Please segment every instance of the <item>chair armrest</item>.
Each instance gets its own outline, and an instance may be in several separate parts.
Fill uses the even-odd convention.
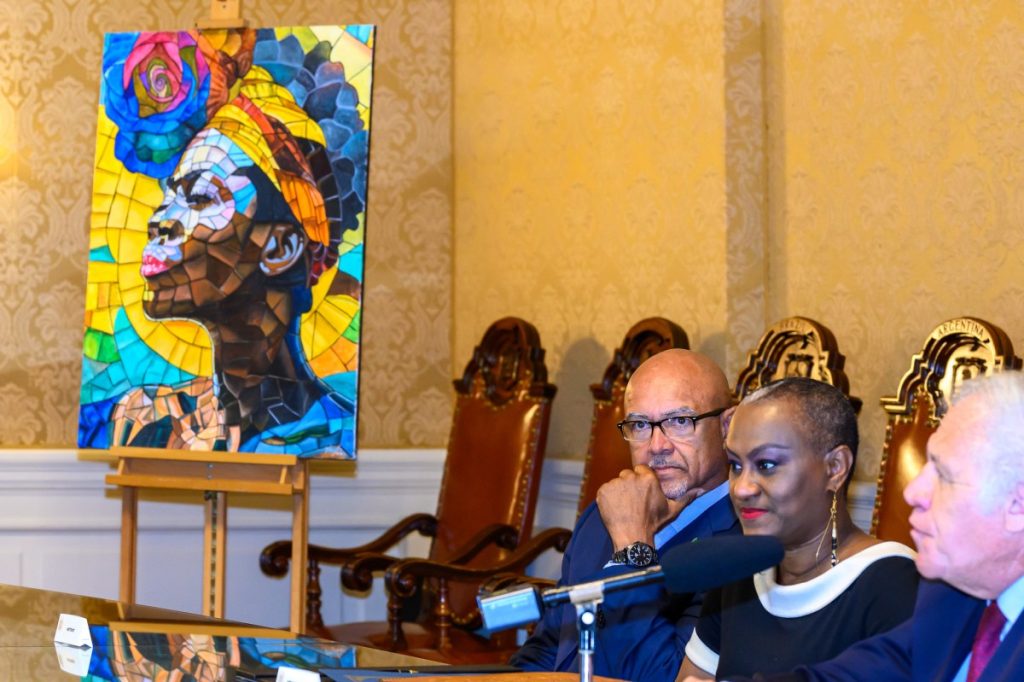
[[[341,584],[346,588],[358,591],[365,591],[371,588],[374,572],[386,569],[400,559],[378,552],[371,551],[354,555],[341,562]],[[519,534],[513,527],[506,524],[492,524],[476,534],[459,549],[451,562],[458,563],[468,561],[486,547],[495,544],[507,549],[514,549]],[[436,520],[429,534],[433,535],[436,530]]]
[[[518,544],[519,537],[518,532],[512,525],[496,523],[483,528],[460,547],[447,559],[443,563],[459,565],[464,564],[473,559],[480,551],[492,545],[496,545],[507,550],[514,550]]]
[[[401,559],[382,553],[368,552],[354,556],[341,564],[340,582],[343,587],[351,590],[364,591],[371,589],[374,571],[383,571]]]
[[[358,591],[365,591],[371,588],[374,572],[386,569],[400,559],[384,554],[378,550],[360,553],[341,561],[341,584],[346,588]],[[450,562],[454,564],[467,562],[488,546],[497,545],[506,549],[514,549],[518,539],[518,533],[513,526],[505,524],[491,524],[477,533],[458,549]],[[429,517],[433,522],[429,533],[423,533],[433,536],[436,532],[436,519]]]
[[[410,533],[415,532],[431,537],[436,533],[437,521],[432,514],[418,513],[406,517],[384,532],[377,538],[363,545],[349,548],[332,548],[311,544],[308,548],[308,560],[332,565],[341,565],[353,559],[358,555],[370,553],[379,555],[396,544]],[[272,543],[263,549],[260,556],[260,568],[265,575],[276,577],[284,576],[287,572],[292,552],[292,540],[285,540]]]
[[[480,595],[489,595],[514,586],[526,584],[532,585],[542,590],[556,587],[558,582],[545,578],[530,576],[519,573],[499,573],[481,584],[479,591]]]
[[[509,567],[508,571],[520,573],[541,554],[551,549],[564,554],[572,535],[572,530],[561,528],[549,528],[534,536],[517,547],[505,560],[502,564]]]
[[[429,577],[471,581],[484,581],[499,573],[521,573],[530,562],[546,550],[553,549],[563,553],[571,536],[570,530],[555,528],[545,530],[522,545],[503,561],[490,566],[473,568],[454,564],[423,559],[405,559],[394,563],[386,570],[385,579],[387,587],[395,594],[405,597],[411,596],[420,577]]]

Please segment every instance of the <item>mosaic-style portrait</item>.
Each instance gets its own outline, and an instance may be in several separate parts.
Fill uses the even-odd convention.
[[[138,447],[290,454],[307,457],[354,458],[372,71],[373,26],[346,26],[108,34],[105,39],[92,205],[78,446],[82,448]]]

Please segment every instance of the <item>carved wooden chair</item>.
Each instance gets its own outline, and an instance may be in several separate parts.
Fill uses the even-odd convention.
[[[1001,329],[983,320],[964,317],[946,321],[935,328],[927,338],[921,351],[913,356],[909,369],[901,380],[895,396],[882,398],[881,403],[887,414],[888,422],[879,475],[872,522],[872,533],[882,539],[899,541],[911,546],[909,523],[910,508],[903,499],[903,491],[907,483],[917,475],[926,462],[926,443],[938,426],[962,382],[979,375],[1021,367],[1021,359],[1015,356],[1011,341]]]
[[[859,413],[862,402],[859,398],[849,396],[849,380],[844,371],[845,357],[840,353],[833,333],[823,325],[811,319],[802,317],[789,317],[776,322],[768,328],[755,349],[748,354],[747,364],[739,374],[734,393],[737,401],[761,387],[786,377],[809,377],[837,387],[848,396],[855,411]]]
[[[577,516],[595,499],[598,488],[606,482],[617,476],[621,470],[632,466],[630,450],[616,426],[624,417],[623,397],[627,383],[632,374],[643,361],[660,352],[672,348],[689,349],[688,338],[684,330],[672,321],[659,317],[643,319],[630,328],[605,371],[600,383],[591,385],[590,390],[595,401],[588,448],[577,511]]]
[[[403,621],[429,620],[435,609],[448,615],[449,624],[473,626],[476,585],[458,585],[449,590],[445,582],[421,581],[400,593],[389,592],[387,623],[353,623],[325,628],[320,612],[321,592],[319,577],[321,564],[341,565],[341,585],[360,592],[371,588],[374,572],[382,571],[399,559],[385,553],[413,531],[432,538],[429,559],[464,566],[487,566],[499,562],[531,533],[552,401],[557,388],[548,383],[544,355],[536,328],[521,319],[509,317],[495,322],[487,330],[460,379],[455,380],[456,401],[436,514],[414,514],[400,521],[375,540],[357,547],[338,549],[309,545],[307,631],[348,643],[360,644],[400,651],[433,639],[410,623],[403,629]],[[262,571],[277,577],[286,574],[291,553],[291,541],[278,541],[266,547],[259,558]]]
[[[642,320],[630,328],[599,383],[591,386],[594,407],[589,444],[578,506],[578,514],[593,500],[600,485],[618,475],[621,470],[632,466],[630,452],[616,425],[623,417],[622,399],[629,378],[639,365],[649,357],[669,348],[689,348],[685,330],[669,320],[655,317]],[[411,559],[396,563],[387,570],[386,579],[391,591],[399,594],[412,593],[419,582],[427,577],[439,580],[466,580],[476,584],[485,583],[491,592],[514,583],[528,581],[543,587],[554,586],[552,581],[525,577],[524,572],[528,565],[544,552],[553,549],[563,553],[572,534],[568,529],[550,528],[522,544],[503,561],[485,568],[452,566],[438,561]],[[515,651],[516,645],[481,647],[476,641],[461,637],[456,642],[448,614],[436,610],[437,638],[434,648],[409,650],[415,655],[436,660],[480,663],[505,661]]]

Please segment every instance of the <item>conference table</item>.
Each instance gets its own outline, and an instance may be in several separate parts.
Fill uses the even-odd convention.
[[[356,673],[361,668],[404,671],[437,669],[438,663],[408,656],[299,635],[285,630],[278,630],[153,607],[16,586],[0,585],[0,680],[47,681],[82,679],[92,682],[142,682],[146,680],[182,680],[217,681],[274,680],[281,665],[304,670],[327,670],[352,669],[352,680],[382,679],[382,674]],[[54,643],[59,618],[63,614],[85,618],[93,646],[86,648]],[[323,679],[345,679],[340,672]]]
[[[321,679],[342,682],[389,682],[415,677],[420,681],[448,679],[463,682],[524,679],[533,682],[568,682],[578,677],[569,673],[522,673],[483,668],[476,670],[442,666],[438,663],[401,654],[299,635],[288,631],[257,626],[166,609],[24,587],[0,584],[0,680],[34,681],[133,682],[155,681],[248,682],[275,680],[281,666],[320,673]],[[81,648],[54,642],[61,615],[84,617],[92,646]]]

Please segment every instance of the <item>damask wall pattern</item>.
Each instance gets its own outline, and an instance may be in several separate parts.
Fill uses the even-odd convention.
[[[767,265],[767,161],[765,153],[764,100],[765,65],[762,3],[758,0],[727,0],[723,5],[724,88],[726,139],[726,292],[728,315],[724,366],[729,376],[734,378],[746,362],[746,356],[756,345],[765,329],[765,292]]]
[[[581,456],[586,447],[592,407],[588,385],[598,380],[630,325],[649,315],[662,315],[685,327],[692,345],[725,360],[727,318],[725,92],[722,3],[716,2],[604,2],[581,0],[553,3],[462,0],[456,3],[454,75],[455,93],[455,358],[467,357],[486,325],[503,315],[518,315],[536,324],[545,348],[550,380],[558,386],[548,441],[548,456]]]
[[[885,416],[877,400],[894,393],[913,353],[918,352],[932,328],[943,320],[969,314],[1003,327],[1020,351],[1024,349],[1024,100],[1024,6],[1012,0],[972,3],[943,0],[901,3],[882,0],[837,3],[769,2],[765,21],[770,178],[768,317],[806,314],[832,329],[846,357],[852,392],[866,400],[859,420],[863,436],[858,474],[873,481],[884,439]]]
[[[1,0],[6,22],[0,30],[0,127],[0,353],[0,445],[73,445],[75,441],[85,285],[92,153],[96,137],[95,124],[103,32],[189,28],[208,8],[202,3],[171,5],[125,1],[52,3],[45,0]],[[448,2],[384,0],[346,3],[344,7],[321,0],[286,0],[282,2],[245,4],[246,18],[255,26],[344,22],[378,24],[374,95],[372,162],[365,282],[359,446],[442,445],[450,419],[451,229],[451,7]]]
[[[455,301],[455,356],[465,355],[489,318],[519,313],[538,325],[560,393],[556,400],[548,453],[582,457],[589,418],[588,382],[594,381],[629,324],[647,315],[662,314],[685,326],[694,346],[710,353],[733,375],[767,323],[791,315],[810,315],[835,331],[854,393],[864,399],[859,478],[873,481],[883,441],[885,419],[877,399],[891,393],[929,331],[942,320],[970,313],[1000,325],[1024,348],[1024,193],[1021,189],[1024,170],[1024,27],[1018,2],[961,3],[955,0],[834,2],[791,0],[621,4],[579,0],[548,8],[533,3],[466,0],[456,3],[455,24]]]
[[[537,324],[548,353],[550,377],[559,385],[548,454],[582,456],[590,414],[588,384],[596,380],[628,325],[647,315],[662,314],[685,326],[693,343],[735,372],[766,323],[794,313],[812,317],[832,328],[845,355],[853,392],[865,399],[860,476],[872,480],[885,426],[877,398],[890,393],[928,332],[941,320],[970,313],[1000,325],[1024,349],[1024,192],[1020,191],[1024,169],[1024,20],[1014,0],[968,3],[955,0],[820,2],[805,0],[639,1],[361,0],[340,8],[322,0],[286,0],[247,9],[254,26],[346,21],[378,24],[368,227],[360,446],[442,445],[450,415],[450,382],[486,326],[501,315],[518,314]],[[91,153],[102,31],[187,28],[203,8],[128,2],[0,0],[8,22],[0,30],[0,358],[0,444],[71,444],[75,434]],[[739,132],[764,117],[762,151]],[[763,68],[763,115],[752,91]],[[749,40],[762,27],[761,65]],[[758,181],[757,154],[763,154],[764,181]]]

